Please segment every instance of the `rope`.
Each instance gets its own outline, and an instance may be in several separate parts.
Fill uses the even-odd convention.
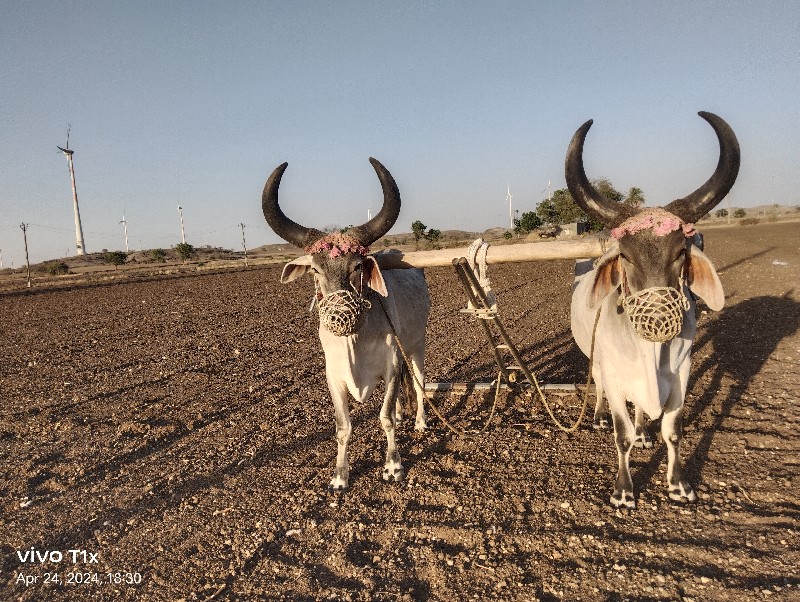
[[[533,380],[534,385],[539,395],[541,401],[547,412],[554,423],[559,429],[566,433],[571,433],[577,430],[585,415],[588,405],[589,387],[592,377],[593,358],[594,354],[596,334],[602,307],[601,305],[596,312],[592,333],[588,372],[586,386],[584,391],[582,408],[578,417],[572,426],[566,427],[557,419],[548,403],[544,394],[539,385],[538,380],[534,374],[530,374]],[[528,373],[526,368],[526,377],[528,377]]]
[[[467,248],[467,260],[480,285],[484,292],[487,302],[492,310],[497,310],[497,299],[496,294],[492,291],[490,282],[488,276],[488,268],[486,259],[489,245],[483,238],[478,238]],[[471,309],[476,309],[469,300],[467,307]]]

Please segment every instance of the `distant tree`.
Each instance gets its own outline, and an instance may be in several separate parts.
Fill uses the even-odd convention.
[[[425,237],[431,244],[432,248],[439,248],[439,242],[441,238],[441,231],[437,229],[429,229]]]
[[[543,222],[540,216],[535,212],[524,212],[519,219],[514,219],[514,231],[518,234],[525,234],[531,232],[542,225]]]
[[[425,236],[426,227],[421,221],[417,220],[411,224],[412,232],[414,236],[415,240],[415,244],[418,248],[419,241]]]
[[[119,251],[115,251],[106,253],[104,259],[106,263],[111,264],[115,266],[115,271],[117,270],[119,265],[123,265],[127,259],[127,253]]]
[[[711,216],[710,211],[700,218],[702,220],[707,220],[711,218]]]
[[[503,238],[506,240],[510,240],[513,238],[513,234],[509,231],[505,231],[503,234]]]
[[[644,205],[645,201],[645,197],[643,192],[641,188],[635,187],[631,187],[629,190],[627,195],[624,200],[624,203],[631,206],[636,209],[640,208]]]
[[[151,250],[150,255],[151,260],[160,263],[164,263],[166,259],[166,253],[162,248],[158,248]]]
[[[567,189],[560,189],[553,192],[551,200],[543,200],[536,208],[536,214],[545,223],[556,225],[578,221],[584,218],[584,212],[574,201]]]
[[[624,199],[624,195],[615,189],[611,181],[605,178],[600,178],[591,182],[598,192],[607,198],[616,202],[622,202]]]
[[[734,211],[733,217],[736,218],[742,218],[746,217],[747,213],[744,209],[740,208],[739,208]]]
[[[174,246],[176,251],[184,262],[185,263],[186,261],[194,256],[196,252],[194,247],[188,243],[180,243]]]
[[[720,208],[713,214],[718,218],[723,218],[728,216],[728,210],[724,208]]]

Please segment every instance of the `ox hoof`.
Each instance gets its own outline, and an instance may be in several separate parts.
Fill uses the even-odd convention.
[[[636,435],[634,441],[634,446],[637,448],[644,448],[649,449],[653,447],[653,442],[648,432],[644,432]]]
[[[330,482],[327,488],[332,491],[341,491],[345,490],[348,486],[348,481],[347,477],[337,473]]]
[[[593,427],[596,430],[611,430],[612,426],[611,416],[607,413],[603,413],[601,414],[597,414],[594,416]]]
[[[676,485],[670,486],[668,493],[670,500],[683,503],[688,502],[696,502],[697,497],[691,486],[686,483],[679,483]]]
[[[610,498],[611,505],[616,508],[626,508],[632,510],[636,508],[636,502],[632,491],[619,490],[614,492]]]
[[[383,469],[382,476],[383,480],[389,482],[393,481],[395,482],[399,482],[403,480],[405,475],[405,471],[402,466],[398,467],[390,467],[388,466]]]
[[[420,418],[422,419],[417,419],[415,422],[415,430],[418,431],[425,431],[427,428],[427,423],[425,418]]]

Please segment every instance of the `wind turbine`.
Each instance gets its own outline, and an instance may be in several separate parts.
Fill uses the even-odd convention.
[[[124,228],[125,237],[126,253],[130,252],[129,251],[128,239],[127,222],[123,210],[123,214],[122,219],[119,223],[123,224]]]
[[[74,151],[69,149],[69,135],[71,127],[69,124],[68,129],[66,143],[66,148],[56,147],[66,156],[70,172],[72,187],[75,223],[76,231],[76,255],[85,255],[85,248],[79,209],[73,161],[73,155]]]
[[[552,181],[548,180],[548,183],[545,189],[542,190],[540,194],[545,192],[546,190],[547,194],[548,201],[551,201],[551,182]]]
[[[510,228],[512,229],[514,228],[513,217],[512,203],[512,199],[513,195],[510,191],[510,183],[507,187],[507,193],[506,200],[509,206]]]

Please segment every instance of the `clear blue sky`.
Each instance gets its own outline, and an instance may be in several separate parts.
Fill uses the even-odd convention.
[[[516,210],[532,210],[550,179],[554,189],[564,186],[563,159],[571,134],[588,118],[596,120],[586,142],[585,163],[590,177],[608,177],[619,190],[642,187],[649,205],[660,205],[693,191],[712,173],[717,161],[717,139],[697,110],[715,111],[733,126],[742,147],[742,170],[729,199],[733,206],[800,202],[800,1],[778,2],[176,2],[0,2],[0,247],[5,265],[23,261],[21,221],[30,223],[28,238],[33,262],[74,253],[75,238],[67,161],[54,147],[64,144],[69,122],[87,251],[124,248],[122,213],[127,217],[132,248],[169,247],[181,241],[177,205],[183,206],[188,243],[241,248],[240,222],[245,222],[249,248],[279,240],[267,227],[260,210],[260,194],[269,172],[284,161],[290,162],[281,187],[282,205],[290,218],[312,227],[365,222],[369,204],[376,210],[382,194],[367,157],[374,156],[385,164],[399,184],[404,205],[394,232],[408,231],[414,219],[438,229],[480,230],[509,223],[505,188],[510,185]]]

